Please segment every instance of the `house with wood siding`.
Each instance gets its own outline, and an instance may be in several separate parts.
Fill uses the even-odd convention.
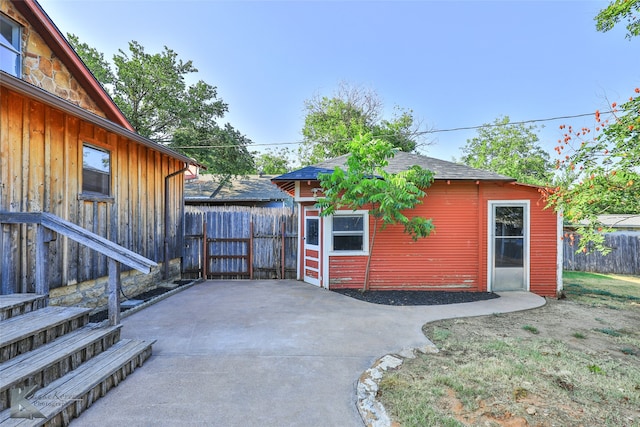
[[[179,277],[182,237],[183,199],[183,172],[193,160],[137,134],[125,117],[36,1],[0,0],[0,65],[0,211],[11,214],[45,212],[67,221],[117,244],[158,264],[147,276],[125,268],[122,273],[123,292],[129,295],[155,287],[162,280]],[[94,308],[106,305],[107,257],[65,237],[54,235],[48,237],[48,280],[51,304],[78,305]],[[33,292],[38,264],[43,261],[36,256],[35,228],[26,224],[5,224],[0,228],[0,293]]]
[[[546,204],[538,187],[517,183],[513,178],[413,153],[400,152],[388,161],[387,172],[396,173],[416,165],[434,172],[435,179],[422,203],[404,215],[431,218],[436,230],[428,237],[413,241],[400,226],[389,226],[377,233],[370,266],[369,288],[373,290],[422,290],[496,292],[515,290],[528,291],[544,296],[556,296],[562,289],[562,222],[553,209],[545,209]],[[323,218],[315,205],[322,192],[317,178],[320,173],[331,173],[336,167],[346,169],[346,155],[273,178],[273,182],[293,196],[299,208],[299,236],[298,279],[327,289],[362,288],[373,229],[373,220],[366,209],[356,211],[344,210]]]

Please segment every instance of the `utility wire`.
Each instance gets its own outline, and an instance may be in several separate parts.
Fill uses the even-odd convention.
[[[440,129],[433,129],[410,133],[410,135],[420,136],[424,135],[440,133],[453,132],[467,130],[475,130],[488,127],[500,127],[504,126],[526,124],[553,121],[577,118],[590,116],[594,116],[595,112],[591,113],[587,113],[571,115],[557,116],[549,118],[535,119],[502,123],[489,123],[481,125],[470,126]],[[227,144],[225,145],[177,146],[173,148],[186,149],[219,148],[227,148],[236,147],[237,145]],[[265,146],[298,145],[307,141],[297,141],[295,142],[258,143],[251,143],[251,147]],[[614,110],[601,111],[600,114],[614,113]],[[156,142],[166,144],[172,141],[156,141]],[[391,136],[387,134],[382,136]]]

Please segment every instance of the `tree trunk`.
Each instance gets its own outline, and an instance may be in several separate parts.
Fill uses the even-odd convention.
[[[374,228],[371,240],[369,247],[369,252],[366,265],[364,282],[362,291],[364,292],[368,291],[369,287],[370,264],[371,262],[372,256],[375,240],[377,230],[378,222],[378,217],[374,216]]]

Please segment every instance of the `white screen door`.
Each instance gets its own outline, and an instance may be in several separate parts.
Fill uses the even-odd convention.
[[[528,248],[528,205],[523,203],[493,203],[491,211],[490,235],[491,245],[489,253],[491,270],[491,291],[527,290]]]
[[[320,286],[320,248],[321,234],[319,212],[317,208],[309,207],[304,207],[304,224],[303,257],[302,263],[303,269],[303,280],[308,283],[318,286]]]

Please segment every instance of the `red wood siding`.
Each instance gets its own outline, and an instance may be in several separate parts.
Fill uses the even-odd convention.
[[[371,267],[370,284],[371,289],[406,289],[461,290],[474,291],[485,290],[478,280],[478,188],[474,182],[454,183],[449,185],[445,182],[437,181],[427,191],[428,195],[423,204],[417,206],[412,214],[432,218],[437,230],[430,236],[415,242],[398,226],[389,226],[383,231],[378,231],[374,245]],[[366,256],[351,257],[334,256],[330,258],[330,287],[360,287],[364,278],[351,277],[347,268],[349,261],[359,265],[366,262]],[[370,217],[370,236],[373,231],[373,219]]]
[[[552,208],[545,209],[546,204],[537,188],[524,185],[512,184],[492,185],[483,186],[482,194],[485,207],[488,200],[530,200],[530,290],[538,295],[555,297],[557,293],[557,252],[559,235],[558,235],[556,214]],[[487,236],[486,232],[483,237],[484,256],[486,260]],[[486,282],[487,273],[485,264],[482,279]],[[485,208],[484,214],[486,218],[487,213]]]
[[[316,196],[321,196],[322,193],[318,192],[315,195],[312,190],[312,189],[321,187],[317,181],[306,182],[308,181],[301,181],[299,187],[299,197],[304,198],[308,198]]]
[[[488,183],[436,181],[428,190],[425,202],[415,208],[413,214],[431,218],[436,226],[435,233],[428,237],[415,242],[399,227],[390,226],[383,231],[378,231],[374,245],[370,276],[370,289],[420,289],[443,290],[487,291],[487,212],[488,200],[530,200],[530,290],[538,294],[548,296],[556,296],[556,256],[557,246],[556,217],[553,210],[543,210],[545,204],[536,188],[523,185]],[[360,288],[363,284],[367,256],[329,256],[330,288]],[[373,232],[373,219],[370,217],[370,237]]]

